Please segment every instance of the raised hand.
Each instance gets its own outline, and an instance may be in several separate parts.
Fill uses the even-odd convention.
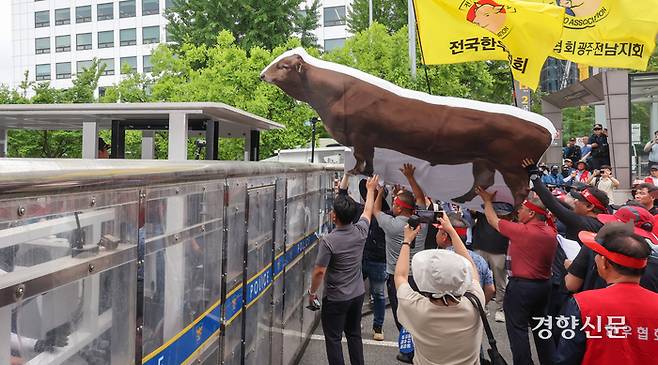
[[[482,187],[478,186],[477,188],[476,186],[475,192],[481,197],[484,202],[493,202],[494,199],[496,195],[497,191],[491,192],[493,193],[488,192],[484,189]]]
[[[410,178],[411,178],[414,176],[415,170],[415,166],[409,163],[405,163],[402,168],[399,169],[405,177]]]

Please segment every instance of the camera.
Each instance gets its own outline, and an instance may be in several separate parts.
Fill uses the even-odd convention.
[[[443,212],[442,210],[437,211],[427,210],[416,210],[416,214],[411,216],[408,221],[409,226],[414,229],[421,223],[432,224],[437,222],[439,217],[442,216]]]
[[[320,309],[321,307],[319,299],[315,298],[312,303],[312,304],[307,305],[306,308],[312,311],[316,311]]]

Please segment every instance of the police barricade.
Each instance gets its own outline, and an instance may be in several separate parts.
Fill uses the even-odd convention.
[[[45,364],[278,364],[292,364],[298,359],[318,319],[318,313],[305,310],[304,291],[308,286],[317,249],[317,235],[330,229],[329,211],[333,195],[331,191],[337,166],[249,162],[88,161],[43,160],[1,160],[0,171],[0,363]]]

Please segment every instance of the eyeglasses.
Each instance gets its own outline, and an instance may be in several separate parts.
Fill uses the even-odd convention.
[[[596,130],[594,131],[598,130],[602,130],[602,128],[598,127],[597,128],[593,128],[593,130]]]

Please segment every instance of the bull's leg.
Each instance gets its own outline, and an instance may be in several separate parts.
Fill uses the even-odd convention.
[[[510,189],[514,198],[514,204],[517,208],[526,198],[529,192],[529,179],[525,170],[519,169],[520,170],[508,171],[500,171],[503,177],[506,184]]]
[[[495,170],[488,161],[484,160],[477,160],[473,162],[473,170],[474,182],[472,188],[468,192],[461,196],[452,200],[457,203],[464,203],[473,200],[477,194],[474,189],[479,186],[485,189],[489,187],[494,184]]]
[[[373,162],[374,148],[370,147],[358,146],[354,145],[354,155],[356,162],[354,168],[348,172],[353,175],[357,175],[362,174],[367,176],[371,176],[373,172]]]
[[[374,172],[374,167],[373,163],[374,155],[374,148],[372,147],[367,147],[365,148],[364,149],[363,156],[365,161],[365,165],[363,170],[363,174],[367,176],[372,176]]]

